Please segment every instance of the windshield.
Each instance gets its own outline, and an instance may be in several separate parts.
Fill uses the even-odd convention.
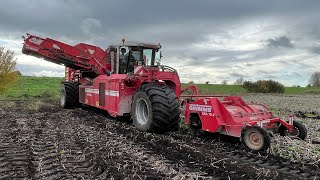
[[[160,64],[160,51],[159,51],[152,49],[144,49],[143,51],[143,55],[145,64],[150,66],[152,65],[156,65]],[[155,57],[153,58],[152,59],[153,54],[153,52]],[[154,61],[151,60],[154,59]]]
[[[134,65],[141,66],[147,66],[158,65],[160,62],[160,51],[155,49],[147,49],[143,47],[134,47],[122,46],[120,47],[119,66],[119,73],[122,74],[133,72],[134,66]]]
[[[160,65],[161,63],[161,51],[160,50],[156,52],[155,55],[155,63],[153,64],[157,65]]]

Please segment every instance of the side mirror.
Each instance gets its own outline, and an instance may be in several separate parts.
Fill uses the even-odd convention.
[[[108,47],[109,51],[115,51],[117,49],[113,46],[110,46]]]
[[[120,50],[123,56],[126,52],[126,48],[121,48],[121,50]]]
[[[161,50],[160,52],[160,60],[163,56]]]

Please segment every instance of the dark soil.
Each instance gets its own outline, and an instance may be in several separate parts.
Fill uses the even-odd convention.
[[[0,101],[0,179],[138,179],[303,179],[314,179],[318,177],[319,168],[309,165],[297,164],[268,154],[258,155],[245,152],[237,140],[208,135],[199,137],[194,136],[183,129],[179,131],[165,134],[155,134],[138,131],[133,125],[126,121],[121,119],[110,118],[105,112],[91,108],[81,108],[68,110],[60,108],[57,102],[43,102],[36,107],[32,101]]]

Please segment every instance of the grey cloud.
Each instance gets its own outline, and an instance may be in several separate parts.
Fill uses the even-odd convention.
[[[207,51],[201,50],[196,49],[195,51],[184,52],[178,55],[179,59],[180,59],[185,61],[185,65],[194,66],[201,66],[222,67],[231,66],[235,64],[239,64],[240,63],[247,67],[252,67],[256,63],[262,60],[263,60],[275,57],[282,55],[284,51],[276,49],[270,49],[248,50],[215,50]],[[239,55],[249,55],[247,54],[251,55],[250,57],[246,58],[238,58]],[[209,59],[214,58],[214,61]],[[288,62],[284,62],[284,63],[289,64]],[[242,67],[240,68],[244,68],[246,67]]]
[[[86,18],[81,21],[81,23],[80,28],[83,32],[88,34],[93,33],[98,29],[102,27],[102,26],[101,22],[97,19],[91,18]]]
[[[300,77],[303,75],[301,73],[292,71],[293,72],[284,72],[278,73],[279,77]]]
[[[310,50],[311,52],[316,54],[320,54],[320,47],[318,46],[313,46],[315,47],[311,47]]]
[[[270,74],[270,71],[261,70],[257,70],[258,73],[265,74]]]
[[[282,37],[273,38],[269,38],[266,42],[267,44],[266,45],[267,47],[276,48],[280,47],[293,48],[294,46],[293,44],[289,38],[285,36],[280,36]]]
[[[264,80],[265,79],[274,79],[278,77],[278,76],[270,74],[267,74],[262,76]]]
[[[109,40],[115,41],[114,36],[130,34],[134,31],[141,30],[150,26],[158,26],[170,29],[171,26],[176,26],[183,25],[174,33],[167,32],[163,37],[168,36],[168,41],[173,40],[178,40],[181,44],[185,43],[188,38],[202,36],[201,32],[209,32],[213,29],[207,25],[209,21],[217,30],[222,22],[230,22],[254,16],[264,16],[267,14],[297,13],[301,11],[302,7],[306,9],[312,9],[318,5],[314,4],[311,6],[306,3],[297,1],[294,2],[290,1],[258,2],[249,0],[240,2],[232,1],[234,2],[205,0],[200,3],[192,0],[185,0],[182,5],[180,1],[151,1],[143,0],[138,2],[130,1],[123,2],[114,0],[106,1],[98,1],[94,2],[82,0],[74,1],[75,0],[45,1],[37,1],[19,0],[15,1],[7,0],[3,0],[0,9],[0,20],[2,28],[6,30],[22,32],[32,30],[46,33],[53,36],[65,35],[71,38],[80,38],[84,35],[79,30],[82,20],[88,17],[94,18],[101,21],[101,28],[100,33]],[[189,35],[188,29],[194,29],[199,26],[200,31],[195,31]],[[171,36],[179,36],[172,40]],[[183,38],[178,38],[186,34]],[[191,21],[192,24],[186,23]],[[144,34],[139,36],[146,36]]]
[[[281,60],[277,62],[279,63],[277,64],[280,64],[282,66],[286,66],[290,65],[290,62],[285,60]]]
[[[188,61],[186,61],[186,65],[191,65],[189,66],[198,65],[202,65],[209,66],[207,65],[218,66],[224,66],[231,63],[238,62],[245,62],[249,60],[247,59],[238,59],[237,56],[241,54],[254,53],[257,51],[253,50],[255,51],[248,50],[250,51],[241,51],[233,50],[235,51],[229,50],[209,50],[193,49],[195,50],[191,51],[184,52],[178,55],[178,59],[184,60],[188,59]],[[214,60],[211,59],[213,58]]]
[[[19,38],[27,31],[45,37],[49,37],[72,44],[83,42],[100,46],[104,48],[111,44],[119,43],[122,37],[132,40],[159,42],[163,45],[164,63],[175,63],[176,58],[186,66],[203,67],[210,67],[218,69],[229,69],[236,64],[241,64],[245,67],[252,68],[260,61],[288,54],[287,49],[294,46],[298,47],[298,42],[294,44],[291,39],[298,40],[302,37],[315,41],[320,39],[320,25],[318,25],[320,1],[315,1],[311,3],[296,0],[270,1],[254,1],[250,0],[236,1],[204,0],[200,2],[191,0],[179,1],[150,1],[146,0],[136,1],[120,1],[114,0],[93,2],[84,0],[61,0],[51,1],[29,0],[2,0],[0,8],[0,37],[23,41]],[[261,40],[266,40],[267,46],[261,49],[245,50],[235,50],[203,49],[195,47],[194,44],[205,43],[209,44],[229,45],[207,38],[213,35],[218,35],[228,40],[242,34],[230,35],[232,28],[241,28],[243,24],[249,23],[254,20],[262,23],[258,26],[264,26],[264,22],[268,22],[269,17],[274,23],[284,26],[271,27],[276,37],[266,39],[271,36],[255,40],[258,45]],[[278,29],[289,33],[279,37]],[[24,66],[24,71],[29,72],[32,67]],[[292,19],[301,19],[295,22],[296,26],[292,25]],[[251,55],[246,58],[236,58],[242,55]],[[199,78],[190,76],[185,71],[186,78]],[[280,65],[291,65],[284,60]],[[33,71],[43,70],[44,67],[33,69]],[[317,49],[313,49],[313,53],[319,54]],[[285,48],[267,48],[269,47],[287,47]],[[221,78],[217,75],[217,83]],[[200,76],[206,76],[205,72]]]
[[[228,74],[233,77],[247,77],[247,76],[240,73],[236,73],[235,72]]]

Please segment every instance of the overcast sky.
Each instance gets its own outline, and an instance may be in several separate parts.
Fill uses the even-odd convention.
[[[211,83],[219,83],[224,80],[233,83],[241,76],[246,80],[271,79],[278,81],[288,86],[297,85],[306,86],[312,72],[320,71],[320,1],[277,0],[271,1],[243,0],[202,0],[197,1],[182,0],[178,1],[168,0],[155,1],[145,0],[129,0],[125,1],[115,0],[102,1],[72,0],[2,0],[0,8],[0,45],[15,51],[18,63],[17,68],[24,75],[47,76],[64,76],[64,67],[29,56],[23,55],[21,51],[23,41],[21,36],[28,32],[43,37],[50,37],[74,45],[81,42],[89,43],[105,48],[111,44],[118,44],[124,36],[128,40],[155,42],[161,42],[163,56],[162,63],[173,67],[178,70],[182,82],[193,81],[197,83],[203,83],[207,81]]]

